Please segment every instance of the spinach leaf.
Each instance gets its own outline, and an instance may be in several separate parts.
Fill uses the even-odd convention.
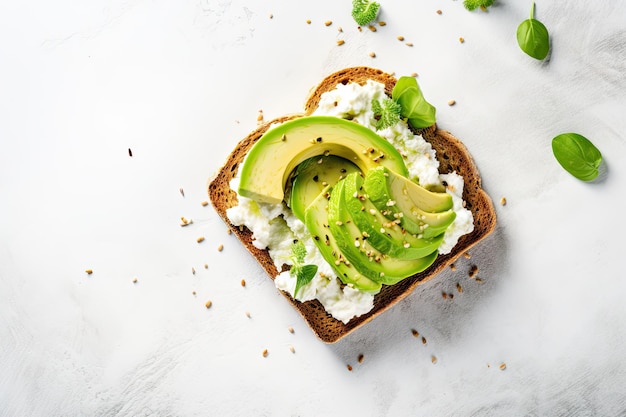
[[[520,47],[524,52],[535,59],[542,60],[547,56],[550,46],[549,35],[548,31],[544,24],[534,18],[535,3],[533,1],[529,19],[525,20],[518,26],[517,33],[517,40]]]
[[[392,99],[402,106],[401,116],[407,119],[411,126],[416,129],[428,127],[434,124],[436,120],[436,109],[429,103],[425,100],[417,82],[414,77],[404,76],[398,79],[392,91]]]
[[[591,181],[598,177],[598,169],[602,161],[602,157],[601,153],[588,139],[581,135],[574,133],[564,133],[553,138],[552,143],[552,149],[555,157],[561,166],[567,171],[575,177],[583,181]]]

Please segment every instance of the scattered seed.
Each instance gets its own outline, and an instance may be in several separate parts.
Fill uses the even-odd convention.
[[[202,201],[201,204],[203,206],[207,206],[209,204],[208,201]]]
[[[135,277],[136,278],[133,278],[132,282],[136,284],[138,281],[139,280]]]
[[[505,363],[501,363],[499,367],[500,370],[504,370],[506,369],[506,365]]]
[[[248,311],[246,311],[245,314],[247,318],[251,318],[251,313]]]
[[[477,283],[481,283],[483,282],[482,278],[478,277],[476,277],[475,280]]]
[[[232,234],[232,231],[229,227],[226,232],[229,236],[230,235]]]
[[[506,205],[507,201],[505,197],[503,197],[500,199],[500,203],[502,206]]]
[[[449,100],[447,104],[450,106],[452,106],[456,104],[456,101],[454,99],[450,99],[452,100]]]
[[[293,334],[295,332],[293,328],[294,327],[289,326],[291,327],[288,327],[288,331]]]
[[[478,269],[477,265],[472,265],[469,270],[468,274],[470,278],[473,278],[478,273]]]
[[[205,306],[207,309],[211,308],[212,304],[212,301],[211,300],[207,300],[205,304]]]
[[[412,42],[406,42],[405,45],[409,47],[413,47],[414,46]]]
[[[418,73],[417,72],[413,72],[412,74],[411,72],[411,76],[415,78],[418,77]]]
[[[272,13],[270,13],[269,16],[270,19],[274,19],[272,18],[274,17]]]
[[[311,20],[309,19],[307,19],[306,22],[307,24],[311,24]]]
[[[246,282],[245,279],[242,279],[241,282],[241,286],[244,287],[246,286]]]
[[[262,122],[264,118],[264,116],[262,110],[259,110],[259,112],[257,116],[257,122]]]
[[[461,293],[463,292],[463,289],[460,283],[457,283],[456,287],[458,292]]]
[[[289,347],[288,347],[291,353],[295,353],[295,348],[293,346],[289,345]]]
[[[180,194],[184,197],[185,196],[183,188],[182,187],[180,188],[179,189]]]
[[[451,300],[452,299],[454,298],[454,294],[453,293],[449,293],[448,296]]]
[[[405,37],[404,39],[404,36],[397,36],[397,40],[402,41],[404,41]]]
[[[459,40],[460,43],[464,43],[465,41],[463,37],[460,37]]]
[[[431,361],[434,365],[435,364],[437,363],[437,359],[436,356],[432,355],[431,357]]]
[[[128,148],[128,153],[131,158],[133,156],[131,148]]]
[[[205,269],[208,269],[208,264],[204,263],[206,264],[203,265]]]
[[[422,342],[424,345],[428,343],[427,342],[426,338],[422,336]]]
[[[346,42],[342,39],[338,40],[336,41],[338,42],[336,42],[338,46],[340,46],[344,44]]]
[[[332,21],[328,20],[324,22],[325,27],[326,26],[328,26],[332,25]]]
[[[352,371],[353,369],[351,365],[349,364],[347,364],[347,367],[348,371]]]
[[[217,250],[221,252],[222,251],[223,251],[224,246],[222,245],[224,244],[220,244],[217,249]]]
[[[192,266],[191,271],[194,276],[196,272],[195,269],[195,268],[194,269]]]
[[[189,219],[184,218],[186,217],[181,217],[181,222],[180,226],[183,227],[187,226],[193,223],[193,221]]]
[[[442,9],[441,11],[440,9],[435,12],[440,15],[442,14]]]
[[[195,297],[197,294],[195,290],[193,292],[192,290],[192,295]]]
[[[338,27],[338,32],[343,32],[343,31],[342,27]]]
[[[369,25],[368,27],[370,31],[375,32],[377,31],[376,27],[372,25]]]
[[[93,272],[93,270],[91,269],[86,269],[85,272],[89,275],[91,275]]]
[[[363,354],[359,354],[358,359],[357,357],[358,363],[362,363],[364,359],[364,355]]]
[[[205,239],[205,238],[201,236],[202,237],[199,237],[196,239],[198,244],[199,243],[200,243],[204,241]]]
[[[471,257],[471,255],[467,252],[465,252],[463,256],[467,259],[470,259]]]
[[[452,271],[456,271],[456,266],[453,262],[451,265],[450,263],[450,268]]]
[[[416,329],[412,329],[411,331],[414,337],[419,337],[419,333]]]
[[[447,299],[447,293],[442,291],[442,297],[444,300]]]
[[[375,52],[370,52],[369,55],[370,57],[375,58],[376,56]]]
[[[386,22],[385,21],[382,21],[378,22],[379,26],[386,26]]]
[[[267,349],[264,349],[262,353],[263,358],[264,357],[267,357],[269,353]]]

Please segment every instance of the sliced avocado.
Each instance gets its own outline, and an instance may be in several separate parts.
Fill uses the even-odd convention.
[[[452,198],[448,193],[429,191],[408,179],[400,176],[384,167],[379,167],[368,172],[365,177],[363,187],[368,197],[375,206],[390,220],[399,219],[401,224],[408,232],[428,238],[436,236],[444,232],[456,218],[456,214],[453,210]]]
[[[328,227],[338,247],[343,255],[357,271],[374,281],[390,285],[424,270],[433,263],[438,254],[435,247],[433,252],[423,257],[408,260],[395,258],[381,252],[370,245],[367,238],[363,239],[363,233],[352,220],[345,206],[345,180],[341,180],[334,187],[328,203]]]
[[[276,204],[282,201],[287,180],[296,166],[310,157],[324,155],[335,155],[346,159],[358,166],[361,171],[365,172],[382,165],[401,175],[408,175],[408,171],[400,154],[389,142],[366,127],[355,122],[331,116],[307,116],[288,121],[266,132],[252,147],[248,153],[241,169],[240,182],[238,191],[240,195],[262,202]]]
[[[381,288],[381,283],[372,280],[363,275],[348,262],[346,260],[338,246],[334,237],[329,229],[328,222],[328,197],[332,188],[328,185],[313,201],[305,211],[305,223],[316,245],[324,258],[334,270],[340,280],[344,283],[352,286],[362,291],[370,293],[378,293]]]
[[[359,168],[351,162],[343,158],[333,155],[323,156],[310,158],[299,164],[295,170],[289,195],[289,206],[295,216],[303,221],[306,208],[321,193],[325,187],[334,185],[348,174],[352,172],[360,172]]]
[[[439,247],[443,239],[443,233],[429,239],[409,233],[399,225],[400,217],[396,219],[389,219],[384,216],[365,195],[363,188],[363,179],[360,172],[347,175],[344,182],[344,204],[354,224],[358,227],[364,240],[374,248],[388,256],[403,259],[414,259],[429,255]]]

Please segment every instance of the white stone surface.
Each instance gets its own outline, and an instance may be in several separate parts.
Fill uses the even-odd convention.
[[[515,38],[516,26],[529,15],[531,2],[500,0],[487,12],[466,12],[460,0],[380,0],[385,27],[359,32],[350,15],[351,1],[114,0],[2,2],[0,12],[0,416],[527,416],[626,416],[626,280],[623,261],[626,136],[626,10],[621,2],[537,1],[535,15],[551,32],[552,52],[547,62],[537,62],[520,51]],[[438,109],[438,125],[462,139],[474,156],[498,213],[498,229],[456,266],[423,286],[395,307],[332,346],[319,341],[210,208],[199,203],[207,199],[206,184],[238,141],[256,126],[259,109],[267,119],[300,110],[309,89],[329,72],[353,65],[369,65],[404,76],[416,71],[424,94]],[[562,132],[578,132],[593,141],[605,156],[606,173],[595,183],[581,183],[562,169],[551,154],[550,139]],[[482,285],[467,277],[469,266],[478,265]],[[194,220],[191,226],[180,228],[180,216]],[[428,343],[411,334],[416,328]],[[395,39],[401,34],[413,47]]]

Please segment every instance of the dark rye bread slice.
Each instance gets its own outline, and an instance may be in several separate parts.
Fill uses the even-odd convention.
[[[463,144],[449,132],[439,129],[433,126],[415,131],[432,144],[440,164],[439,173],[456,172],[462,176],[465,182],[463,197],[474,218],[474,231],[461,237],[452,252],[438,257],[434,264],[424,271],[391,286],[384,286],[374,299],[374,308],[367,314],[354,318],[345,324],[329,315],[317,300],[302,302],[295,301],[286,293],[282,293],[302,316],[307,324],[320,339],[327,343],[333,343],[389,308],[412,292],[416,286],[432,278],[492,232],[496,223],[495,209],[489,196],[482,190],[480,175],[471,155]],[[246,154],[252,146],[272,124],[311,114],[318,106],[322,93],[332,90],[340,83],[345,84],[351,82],[364,83],[369,79],[383,83],[389,96],[397,80],[392,75],[371,67],[352,67],[330,74],[315,88],[311,90],[304,106],[304,113],[284,116],[260,125],[239,143],[230,155],[224,165],[209,182],[208,191],[211,203],[219,215],[233,231],[245,247],[257,260],[273,280],[278,271],[266,250],[260,250],[252,245],[252,234],[246,227],[239,228],[231,224],[226,214],[227,209],[237,204],[237,195],[229,186]]]

